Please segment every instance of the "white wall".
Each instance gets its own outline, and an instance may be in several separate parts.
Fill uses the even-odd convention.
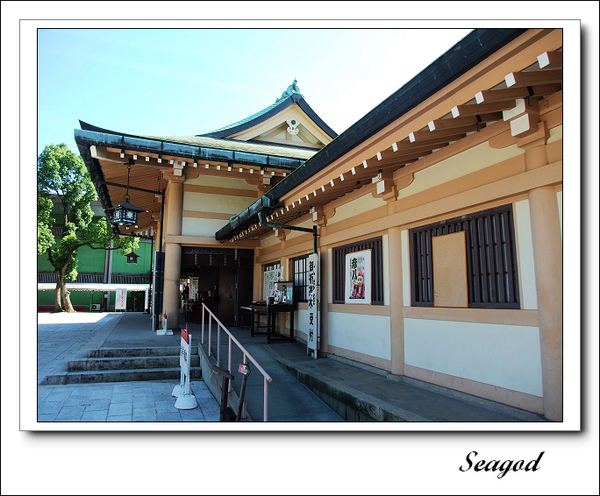
[[[391,360],[390,326],[390,316],[379,316],[343,313],[335,312],[330,312],[328,316],[329,342],[330,345],[352,351],[388,360]]]
[[[533,247],[530,212],[528,200],[523,200],[515,203],[514,214],[515,226],[517,241],[517,251],[519,264],[518,271],[518,277],[521,290],[521,305],[523,309],[537,309],[537,298],[535,277]]]
[[[413,319],[405,319],[405,364],[537,396],[542,396],[542,382],[539,331],[539,327],[501,325]]]
[[[189,210],[202,212],[221,213],[225,213],[232,216],[238,214],[244,210],[249,206],[256,201],[256,198],[241,196],[224,195],[192,192],[185,191],[183,198],[183,210]]]
[[[182,220],[182,236],[194,236],[214,238],[216,232],[226,225],[229,221],[225,220],[185,217]]]

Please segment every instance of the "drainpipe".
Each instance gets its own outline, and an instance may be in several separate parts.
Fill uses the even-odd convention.
[[[112,271],[113,251],[113,240],[111,239],[109,249],[107,253],[106,274],[106,283],[111,284]],[[104,303],[105,311],[109,311],[110,303],[110,292],[108,291],[104,293]]]

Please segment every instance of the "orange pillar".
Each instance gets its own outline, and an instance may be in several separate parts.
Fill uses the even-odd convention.
[[[404,328],[403,305],[403,282],[402,259],[401,228],[396,227],[388,229],[389,282],[390,286],[390,321],[391,343],[391,374],[404,375],[405,354],[404,351]]]
[[[329,285],[329,273],[331,269],[329,265],[328,256],[329,258],[329,249],[321,247],[319,251],[320,255],[319,260],[320,296],[319,294],[320,299],[319,344],[318,350],[324,353],[329,353],[328,340],[328,327]]]
[[[528,194],[531,217],[535,275],[537,291],[538,321],[540,336],[544,416],[550,420],[562,421],[563,417],[562,395],[563,391],[562,372],[562,351],[563,347],[562,332],[562,243],[560,227],[560,218],[555,188],[549,186],[530,190]],[[519,142],[519,146],[525,150],[525,164],[528,171],[548,164],[546,145],[547,133],[543,121],[539,131],[534,135]]]
[[[181,230],[183,203],[183,178],[170,179],[167,189],[166,220],[165,260],[164,279],[163,308],[163,313],[167,314],[169,329],[179,330],[180,293],[181,253],[181,244],[168,241],[168,236],[181,236]]]

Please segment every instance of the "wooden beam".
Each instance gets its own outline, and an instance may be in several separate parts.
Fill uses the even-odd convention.
[[[514,72],[505,76],[505,82],[507,87],[530,86],[542,83],[548,84],[557,83],[562,83],[563,77],[563,70],[544,70],[542,71]]]
[[[500,101],[486,102],[478,104],[467,104],[455,106],[452,110],[452,114],[454,118],[461,116],[479,115],[501,111],[508,110],[515,107],[515,100],[507,100],[505,101]]]
[[[430,131],[459,128],[463,126],[468,126],[475,125],[478,123],[494,122],[502,119],[502,115],[501,112],[492,112],[494,113],[483,114],[479,115],[479,121],[477,116],[468,116],[453,118],[438,119],[431,121],[428,125]]]
[[[545,52],[537,57],[540,69],[562,69],[563,59],[563,51],[556,51],[554,52]]]
[[[466,134],[472,132],[476,132],[478,129],[476,125],[466,126],[457,128],[440,130],[431,132],[432,131],[418,131],[410,134],[409,138],[411,143],[418,142],[427,142],[431,141],[436,142],[445,142],[454,141],[461,138]]]
[[[485,102],[501,101],[506,100],[513,100],[521,98],[525,98],[531,96],[546,96],[554,93],[560,90],[560,84],[550,84],[546,85],[540,85],[532,86],[531,89],[533,94],[531,95],[527,87],[516,87],[501,89],[482,91],[475,95],[475,99],[478,104]]]

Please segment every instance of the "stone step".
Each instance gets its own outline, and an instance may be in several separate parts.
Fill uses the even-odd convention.
[[[177,368],[180,364],[180,355],[171,355],[169,356],[133,356],[93,358],[74,360],[69,360],[67,369],[69,372],[84,371],[101,371],[131,369],[146,369],[169,368]],[[200,358],[197,354],[190,357],[190,365],[196,367],[200,365]]]
[[[179,356],[180,352],[180,347],[176,346],[172,346],[168,347],[151,347],[129,348],[102,348],[88,351],[88,357],[93,358],[127,357],[158,356]],[[191,346],[191,355],[198,355],[198,350],[197,346]]]
[[[42,383],[44,385],[83,384],[94,383],[117,382],[139,381],[180,380],[181,369],[179,366],[174,368],[137,369],[123,370],[95,371],[89,371],[67,372],[66,374],[48,375]],[[190,374],[190,379],[200,379],[202,375],[201,367],[191,367]]]

